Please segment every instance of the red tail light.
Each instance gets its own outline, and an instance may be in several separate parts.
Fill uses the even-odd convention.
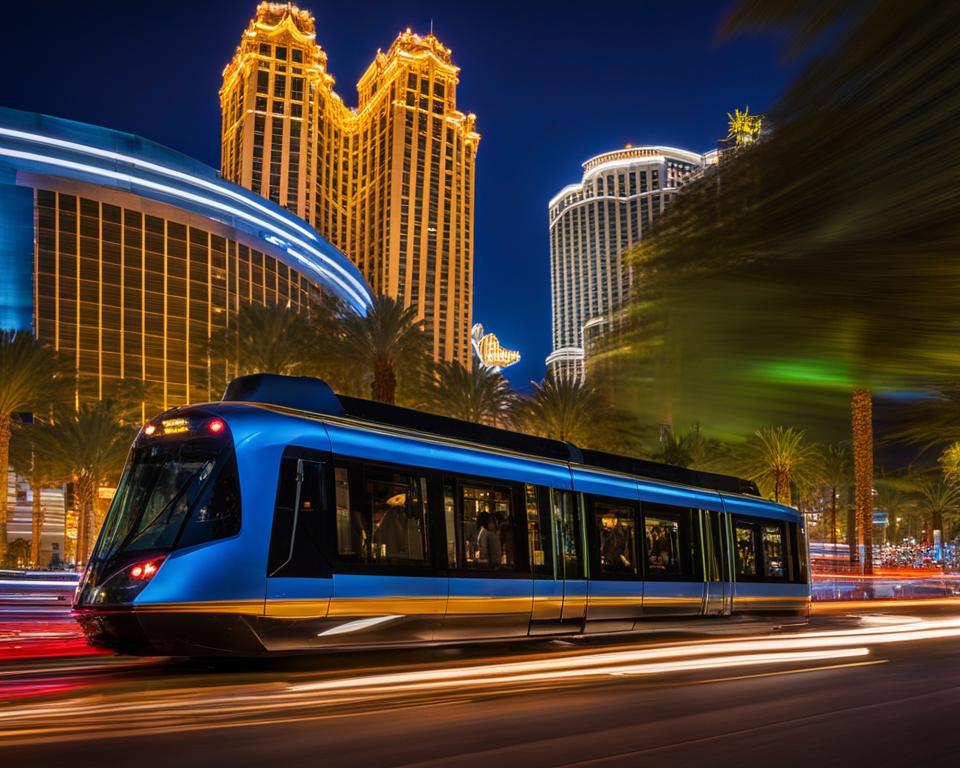
[[[161,557],[133,565],[130,570],[130,577],[134,580],[149,580],[154,576],[165,558]]]

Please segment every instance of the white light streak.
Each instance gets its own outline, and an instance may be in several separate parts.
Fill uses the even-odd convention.
[[[129,155],[39,134],[0,127],[0,134],[26,141],[61,148],[132,165],[136,167],[190,183],[230,197],[250,206],[275,219],[285,225],[296,229],[312,240],[316,240],[316,234],[267,206],[249,198],[222,184],[218,184],[196,176],[179,171]]]
[[[67,168],[84,173],[101,176],[130,184],[145,187],[170,196],[214,208],[258,226],[272,231],[279,236],[288,236],[291,241],[310,253],[341,274],[336,275],[321,264],[310,260],[288,247],[286,252],[326,280],[339,285],[354,301],[358,308],[367,308],[372,304],[365,286],[333,259],[309,244],[281,230],[271,223],[225,203],[171,186],[129,174],[45,155],[0,147],[0,155]]]
[[[403,617],[399,615],[387,615],[383,616],[360,619],[339,625],[324,631],[318,634],[319,637],[344,634],[355,632],[388,622],[401,618]]]

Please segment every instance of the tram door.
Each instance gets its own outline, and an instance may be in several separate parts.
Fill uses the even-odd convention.
[[[260,632],[271,651],[317,644],[317,636],[327,615],[333,588],[333,581],[323,552],[324,472],[324,454],[306,448],[287,448],[281,460],[266,576],[265,619]]]
[[[705,615],[722,616],[730,615],[732,604],[732,585],[730,577],[729,548],[725,527],[725,513],[709,510],[701,511],[700,523],[705,565],[706,597],[704,609]]]
[[[570,631],[579,631],[583,629],[586,614],[587,594],[588,586],[585,575],[582,522],[579,508],[577,502],[578,494],[567,491],[553,493],[553,512],[558,554],[558,573],[563,575],[564,591],[561,621]]]
[[[537,635],[579,632],[583,630],[586,613],[587,593],[587,582],[584,576],[584,557],[581,524],[576,493],[551,489],[541,493],[540,522],[549,535],[554,564],[553,578],[543,577],[534,570],[534,605],[531,623],[530,634]]]

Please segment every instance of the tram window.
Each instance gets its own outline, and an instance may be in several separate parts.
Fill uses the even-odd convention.
[[[459,527],[464,556],[463,563],[467,568],[489,570],[514,569],[516,564],[517,539],[518,535],[509,488],[485,486],[473,483],[463,483],[460,488],[461,500]]]
[[[560,577],[567,579],[581,579],[586,575],[581,568],[580,549],[580,526],[576,495],[568,491],[551,491],[553,501],[554,515],[557,525],[557,546]]]
[[[392,473],[382,476],[365,476],[364,494],[366,503],[365,531],[369,536],[370,545],[366,553],[371,562],[402,564],[428,564],[426,486],[426,478],[397,473]]]
[[[755,524],[737,521],[734,530],[734,540],[736,559],[736,574],[737,578],[746,577],[754,577],[758,576],[757,551],[757,533]]]
[[[784,533],[782,523],[765,522],[761,527],[761,535],[763,555],[763,575],[768,578],[776,578],[781,579],[786,576]]]
[[[322,464],[288,455],[281,460],[278,488],[267,573],[271,576],[296,577],[316,577],[326,575],[328,569],[322,555],[322,519],[323,479]]]
[[[704,521],[704,532],[705,558],[707,569],[707,581],[716,582],[721,580],[721,559],[719,529],[719,513],[715,511],[703,511]]]
[[[552,553],[550,547],[549,526],[542,517],[540,512],[539,493],[537,487],[529,484],[525,486],[525,496],[527,515],[527,523],[530,565],[535,574],[553,575]]]
[[[638,565],[636,553],[636,511],[631,505],[595,500],[592,505],[593,517],[599,551],[599,572],[605,576],[633,577],[638,574]]]
[[[368,564],[389,565],[429,565],[429,555],[427,529],[427,495],[425,478],[400,471],[370,467],[336,467],[334,473],[337,531],[337,551],[342,560]],[[351,488],[351,476],[355,473],[362,474],[362,482]]]
[[[448,567],[456,569],[459,565],[457,539],[456,512],[455,497],[453,487],[451,483],[444,483],[444,516],[447,546]]]
[[[231,454],[222,468],[212,488],[205,491],[188,520],[178,542],[179,546],[184,547],[234,535],[240,530],[240,488],[235,455]]]
[[[647,576],[653,578],[678,578],[684,576],[683,555],[681,544],[681,529],[679,516],[659,514],[652,515],[644,513],[644,517],[646,552]]]
[[[343,467],[336,467],[334,471],[335,506],[338,549],[339,555],[355,556],[362,550],[363,542],[363,528],[360,516],[351,514],[348,470]]]
[[[793,571],[793,580],[798,583],[807,583],[808,577],[807,548],[805,538],[805,531],[802,525],[795,523],[790,523],[789,528],[791,532],[790,544],[794,554],[793,562],[796,564]]]

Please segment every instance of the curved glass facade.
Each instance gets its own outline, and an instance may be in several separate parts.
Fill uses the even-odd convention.
[[[304,222],[283,209],[219,177],[215,170],[137,136],[44,116],[0,108],[0,231],[0,264],[6,277],[0,297],[0,326],[32,328],[39,337],[76,361],[83,396],[98,397],[116,379],[136,379],[148,384],[148,411],[219,397],[215,388],[229,372],[213,371],[206,350],[210,336],[229,325],[242,303],[283,304],[304,312],[331,295],[362,313],[370,305],[370,290],[352,263]]]

